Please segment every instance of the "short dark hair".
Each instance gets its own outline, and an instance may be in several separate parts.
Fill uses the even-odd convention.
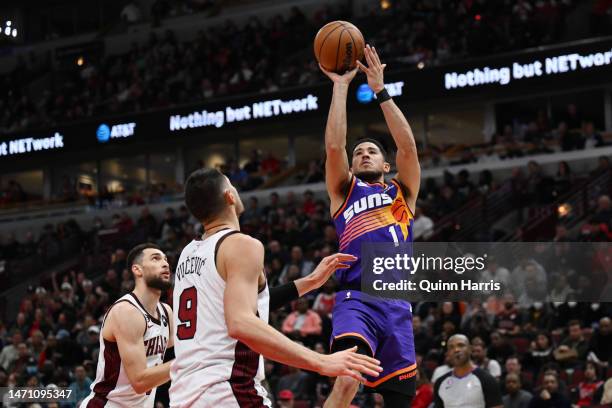
[[[580,327],[581,327],[581,322],[579,320],[573,319],[575,320],[570,320],[568,323],[568,327],[576,326],[576,325]]]
[[[364,137],[366,138],[361,138],[356,141],[352,146],[351,151],[351,158],[352,158],[354,150],[358,147],[357,146],[363,143],[369,142],[374,144],[378,147],[382,154],[385,160],[386,160],[387,156],[387,152],[384,146],[381,141],[372,138]]]
[[[131,249],[127,256],[127,266],[130,271],[134,264],[142,261],[143,253],[145,249],[156,249],[161,251],[161,248],[157,245],[153,243],[144,243],[137,245]]]
[[[224,175],[217,169],[206,168],[194,171],[187,179],[185,187],[185,203],[189,211],[198,221],[203,222],[208,221],[221,213],[225,206],[225,202],[223,194],[225,179]]]

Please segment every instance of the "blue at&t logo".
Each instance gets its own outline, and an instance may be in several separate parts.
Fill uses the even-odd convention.
[[[101,124],[98,128],[96,132],[97,140],[101,143],[105,143],[109,141],[111,135],[111,131],[108,125],[104,124]]]
[[[361,103],[366,104],[372,101],[372,100],[374,96],[373,92],[367,84],[363,84],[358,87],[357,92],[357,100]]]

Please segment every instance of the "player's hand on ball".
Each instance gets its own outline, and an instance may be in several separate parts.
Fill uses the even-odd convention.
[[[383,71],[387,64],[382,64],[375,48],[368,45],[366,45],[364,53],[367,64],[367,67],[359,61],[356,61],[358,68],[367,75],[368,86],[376,93],[382,91],[384,87],[384,75]]]
[[[320,374],[331,377],[348,376],[353,378],[363,383],[366,381],[361,374],[366,374],[374,377],[378,377],[380,372],[383,370],[380,366],[380,361],[366,355],[356,353],[358,347],[356,347],[328,355],[322,355],[323,362],[319,371]]]
[[[341,75],[340,74],[328,71],[319,64],[319,67],[323,73],[331,79],[335,83],[343,84],[348,85],[352,80],[355,76],[358,70],[358,67],[356,67],[352,70],[348,71]]]

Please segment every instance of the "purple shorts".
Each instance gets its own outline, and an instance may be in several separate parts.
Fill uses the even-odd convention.
[[[349,338],[355,338],[364,341],[368,346],[373,356],[380,361],[384,371],[377,378],[366,376],[366,386],[374,388],[391,379],[397,379],[401,381],[410,379],[416,375],[416,361],[413,332],[411,306],[409,302],[401,300],[385,300],[367,295],[358,291],[338,291],[332,317],[333,328],[330,349],[338,339]]]

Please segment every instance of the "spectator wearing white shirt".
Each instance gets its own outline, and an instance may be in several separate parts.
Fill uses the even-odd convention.
[[[502,284],[502,290],[506,291],[506,289],[510,283],[510,273],[508,269],[499,265],[495,257],[491,256],[487,260],[487,267],[481,274],[480,282],[485,282],[494,281]]]
[[[431,218],[430,218],[425,215],[420,207],[416,207],[415,212],[415,218],[413,224],[413,233],[415,239],[422,237],[422,238],[427,239],[433,234],[434,224]]]
[[[471,353],[472,360],[476,365],[486,371],[496,379],[500,378],[502,373],[501,366],[496,360],[487,358],[486,346],[483,340],[479,338],[474,338],[472,342],[472,355]]]

